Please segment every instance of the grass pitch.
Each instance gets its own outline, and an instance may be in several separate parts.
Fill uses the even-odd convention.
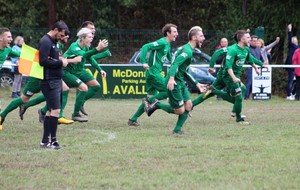
[[[208,100],[194,109],[192,118],[189,118],[183,129],[189,134],[182,136],[172,135],[172,130],[178,117],[158,110],[150,118],[143,114],[139,120],[141,127],[131,127],[127,126],[128,119],[137,108],[141,100],[107,100],[93,99],[87,102],[85,107],[89,114],[89,123],[75,123],[71,125],[59,125],[58,132],[58,141],[65,148],[61,150],[47,150],[39,148],[39,144],[42,134],[42,126],[39,122],[37,112],[39,106],[28,109],[22,122],[18,117],[18,110],[11,112],[7,117],[0,135],[0,189],[169,189],[223,189],[300,189],[300,180],[299,176],[300,168],[300,102],[287,100],[275,97],[267,101],[243,101],[243,112],[252,125],[248,126],[238,125],[230,115],[232,105],[224,101],[219,101],[214,98]],[[3,108],[11,101],[9,97],[10,92],[0,89],[0,94]],[[66,118],[70,118],[74,102],[74,92],[72,92],[65,113]]]

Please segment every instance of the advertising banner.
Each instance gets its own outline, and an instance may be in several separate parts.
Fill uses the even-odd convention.
[[[101,86],[101,90],[93,97],[96,98],[108,98],[119,99],[136,98],[141,99],[147,95],[146,89],[145,70],[142,65],[132,64],[101,64],[102,69],[106,72],[107,75],[106,78],[102,78],[101,74],[91,66],[86,66],[86,70],[91,73],[94,77],[99,82]],[[165,65],[161,74],[165,77],[167,72],[167,68]]]
[[[252,95],[253,100],[267,100],[271,99],[271,94],[272,90],[271,86],[272,82],[272,69],[270,66],[267,70],[267,68],[261,68],[261,74],[259,75],[258,76],[253,68],[252,69]]]

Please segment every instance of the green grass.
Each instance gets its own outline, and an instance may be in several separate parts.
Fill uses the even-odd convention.
[[[33,107],[27,111],[23,122],[18,117],[18,110],[13,111],[7,117],[0,135],[0,189],[168,189],[218,189],[222,190],[245,189],[300,189],[300,180],[299,176],[300,168],[300,101],[288,101],[282,98],[275,97],[268,101],[244,101],[243,113],[247,115],[247,121],[251,122],[251,126],[242,126],[237,124],[234,119],[230,117],[231,105],[224,101],[218,101],[213,97],[194,109],[192,118],[189,118],[183,129],[189,134],[185,136],[175,136],[171,133],[176,121],[177,117],[159,110],[149,118],[145,114],[138,119],[142,126],[137,128],[127,126],[128,120],[142,100],[107,100],[93,99],[87,102],[86,109],[89,113],[89,122],[70,125],[60,125],[58,131],[59,143],[65,147],[61,150],[44,150],[39,148],[42,132],[42,126],[38,120],[37,109],[42,106]],[[1,100],[4,107],[10,102],[9,91],[0,90]],[[74,101],[74,93],[71,93],[65,116],[70,117]]]

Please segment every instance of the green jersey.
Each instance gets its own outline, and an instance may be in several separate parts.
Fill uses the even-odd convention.
[[[156,74],[161,72],[162,70],[163,65],[166,61],[167,60],[171,60],[172,57],[171,52],[171,47],[170,42],[167,41],[165,37],[163,37],[158,40],[150,43],[148,43],[142,46],[140,56],[140,61],[142,64],[146,64],[147,62],[147,54],[150,50],[150,53],[148,61],[149,68],[148,72],[152,74]]]
[[[83,70],[87,60],[89,60],[92,55],[97,53],[98,51],[94,48],[90,50],[88,46],[86,46],[82,48],[79,45],[79,40],[76,40],[78,41],[72,43],[68,50],[63,54],[63,57],[68,58],[66,57],[75,56],[82,56],[82,61],[78,63],[73,63],[66,65],[68,66],[63,69],[72,73],[76,72],[74,73],[80,72]]]
[[[255,58],[251,55],[249,47],[242,48],[237,45],[239,44],[235,44],[229,47],[228,48],[228,52],[227,52],[225,64],[223,74],[224,76],[228,76],[229,75],[227,71],[230,69],[232,69],[234,74],[237,78],[240,78],[242,69],[244,64],[247,62],[252,65],[254,63],[262,67],[263,63]]]
[[[20,52],[17,52],[13,51],[11,47],[6,47],[8,48],[5,48],[1,50],[0,51],[0,69],[1,69],[3,64],[7,58],[8,56],[15,57],[20,57]]]
[[[193,55],[193,49],[189,43],[188,43],[183,46],[179,48],[178,49],[176,53],[174,61],[172,63],[168,73],[167,78],[168,80],[170,77],[174,77],[175,81],[182,83],[184,83],[184,78],[187,78],[191,83],[195,85],[198,83],[187,71],[192,59]]]

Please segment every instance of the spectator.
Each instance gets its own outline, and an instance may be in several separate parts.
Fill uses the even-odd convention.
[[[294,72],[296,79],[296,92],[295,99],[299,101],[300,95],[300,68],[298,67],[299,68],[294,68]],[[296,49],[294,53],[292,59],[292,64],[295,65],[300,65],[300,49]]]
[[[263,59],[261,53],[261,48],[257,46],[257,42],[258,38],[256,35],[252,35],[251,37],[250,46],[250,53],[257,59],[261,61],[263,61]],[[253,68],[249,67],[247,68],[246,69],[246,83],[245,81],[246,91],[244,97],[245,100],[248,100],[250,96],[250,94],[252,90],[252,69]]]
[[[227,38],[221,38],[220,43],[221,44],[217,45],[216,49],[221,49],[219,48],[227,47],[228,46],[228,42]]]
[[[278,36],[275,41],[270,44],[266,46],[264,44],[264,40],[262,39],[258,39],[257,41],[257,45],[260,49],[261,47],[261,55],[263,59],[265,62],[265,63],[269,64],[270,61],[268,57],[269,52],[268,51],[272,49],[275,45],[279,43],[280,38]]]
[[[292,58],[295,51],[295,50],[299,48],[298,43],[297,37],[292,37],[292,24],[289,24],[288,27],[288,53],[287,58],[285,63],[288,65],[291,65],[292,63]],[[295,98],[292,94],[292,86],[294,78],[294,68],[287,68],[288,76],[288,81],[286,89],[287,95],[286,99],[289,100],[295,100]]]
[[[13,66],[14,78],[14,80],[12,90],[12,98],[15,98],[20,97],[21,93],[19,92],[21,92],[22,74],[19,73],[18,69],[19,61],[19,57],[15,57],[17,58],[11,58],[13,64],[15,64],[15,66]],[[15,44],[12,48],[13,51],[17,52],[21,52],[22,46],[22,45],[24,42],[24,38],[20,36],[17,36],[14,41],[14,45]]]

